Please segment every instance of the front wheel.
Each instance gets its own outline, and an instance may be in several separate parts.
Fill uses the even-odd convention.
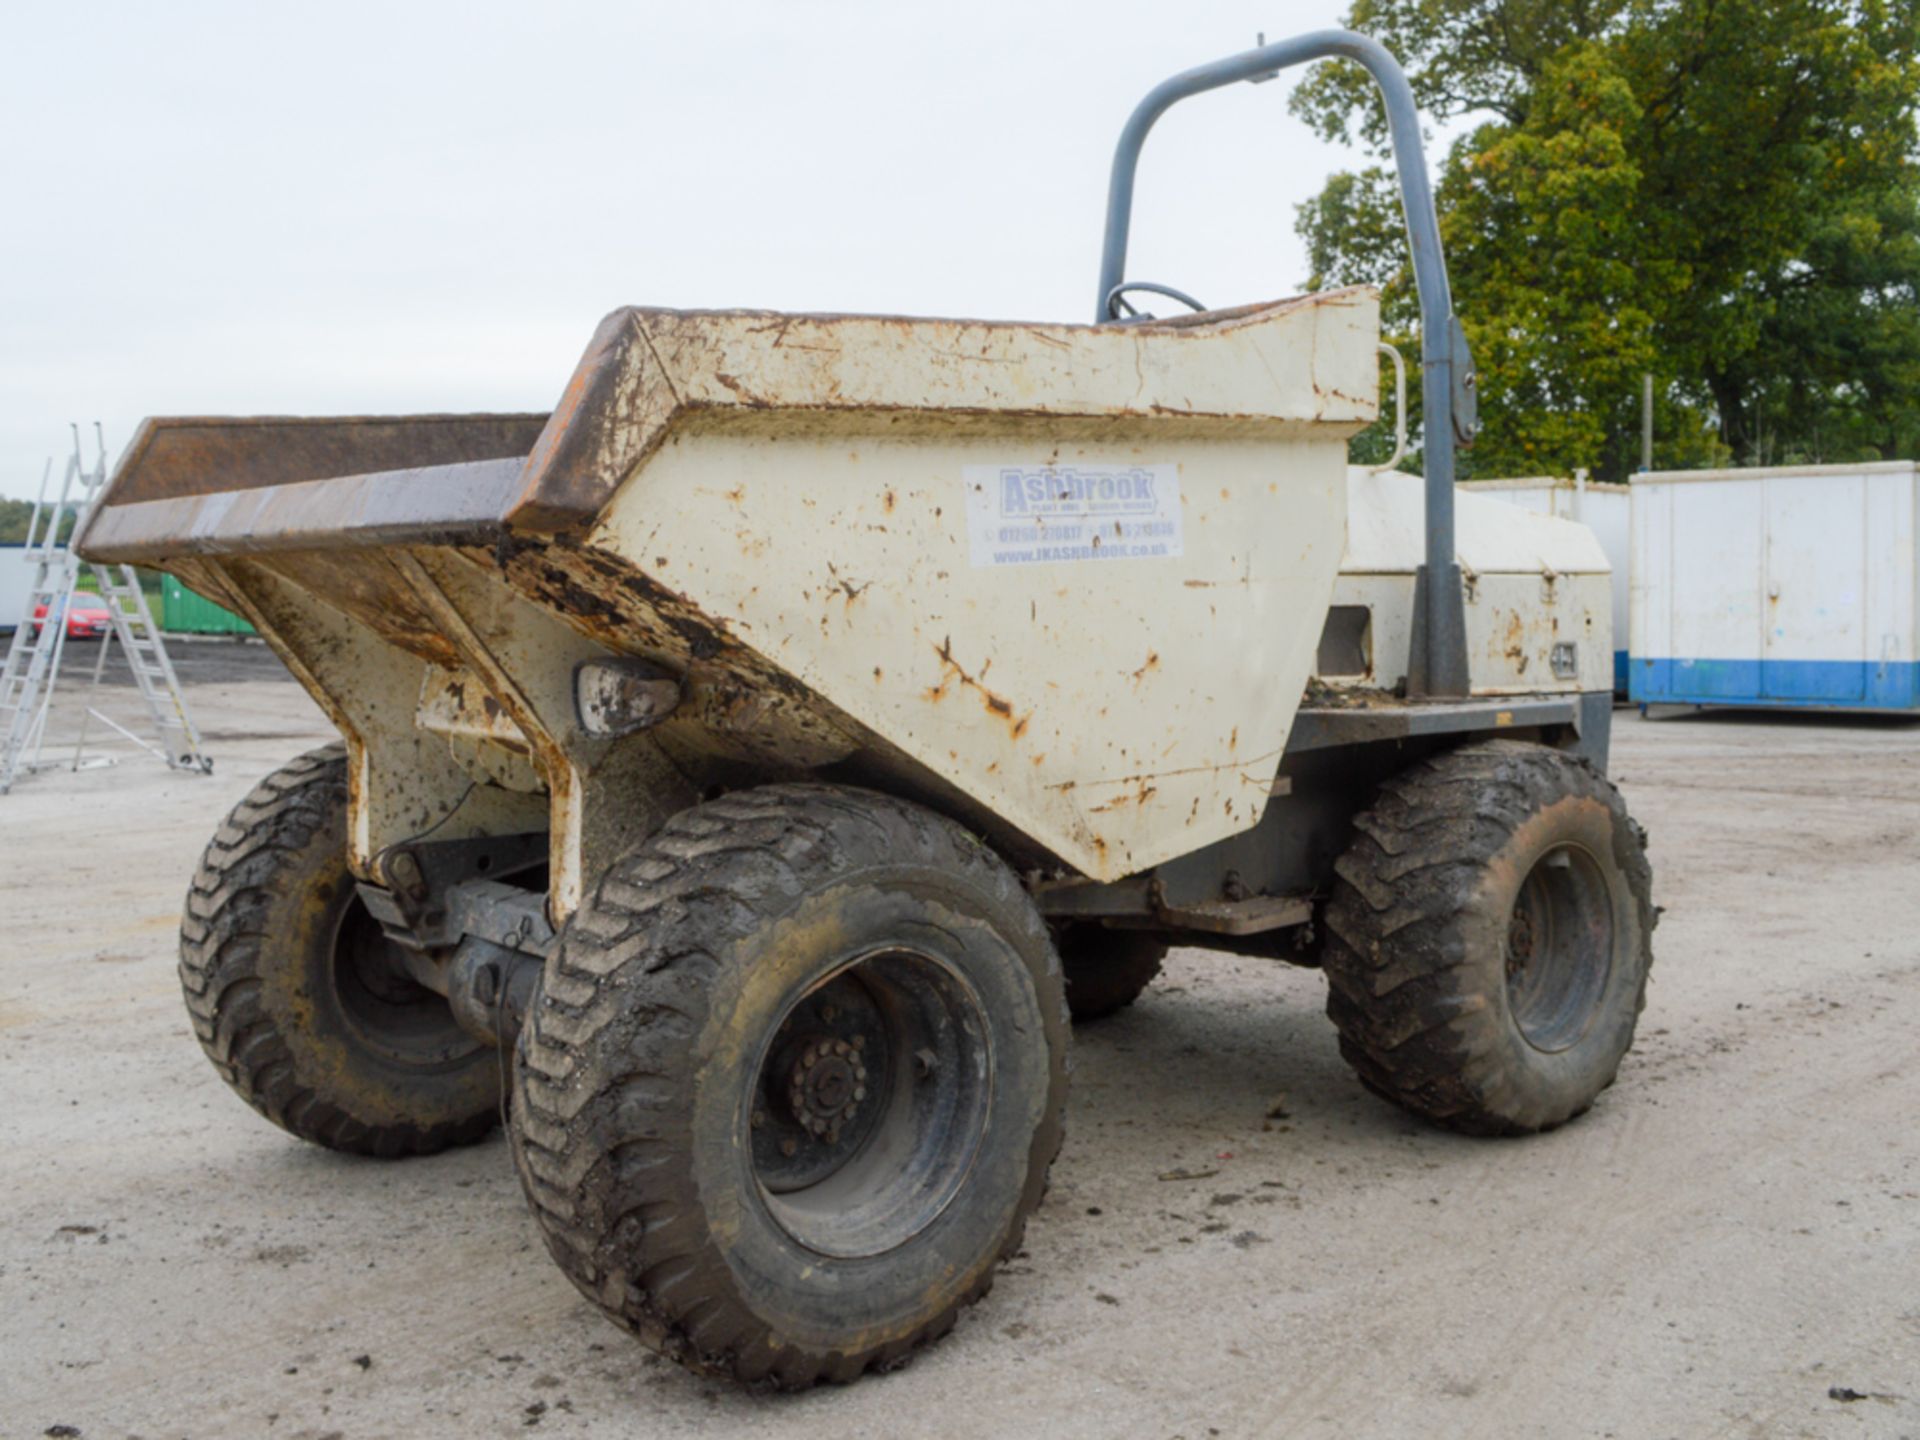
[[[1322,964],[1330,982],[1328,1012],[1340,1030],[1342,1051],[1369,1089],[1449,1128],[1484,1134],[1519,1134],[1550,1129],[1583,1112],[1611,1082],[1633,1038],[1649,972],[1654,911],[1644,835],[1605,776],[1584,762],[1544,746],[1501,740],[1471,745],[1422,762],[1384,784],[1370,809],[1356,818],[1353,844],[1337,864]]]
[[[1016,1250],[1062,1137],[1068,1032],[1058,963],[1040,916],[1008,867],[963,830],[933,813],[880,795],[820,785],[783,785],[739,792],[683,812],[611,867],[569,923],[546,967],[516,1053],[511,1131],[518,1170],[551,1254],[581,1291],[652,1348],[692,1368],[794,1388],[892,1366],[952,1326],[960,1309],[985,1294],[999,1261]]]

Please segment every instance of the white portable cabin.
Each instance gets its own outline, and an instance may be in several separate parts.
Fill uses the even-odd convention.
[[[1462,482],[1460,488],[1510,503],[1533,512],[1581,522],[1593,531],[1612,569],[1612,632],[1614,688],[1617,694],[1626,694],[1629,665],[1629,574],[1630,486],[1619,483],[1578,482],[1567,478],[1544,476]]]
[[[0,543],[0,632],[11,631],[27,621],[26,609],[36,572],[29,560],[29,553],[24,545],[19,543]]]
[[[1906,712],[1920,707],[1916,673],[1916,464],[1902,461],[1842,465],[1644,473],[1632,479],[1631,699],[1642,704],[1833,707]]]

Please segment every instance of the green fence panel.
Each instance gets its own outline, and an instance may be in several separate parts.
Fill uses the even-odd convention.
[[[189,590],[175,577],[169,574],[163,577],[160,624],[163,630],[175,633],[210,634],[254,634],[254,628],[241,617]]]

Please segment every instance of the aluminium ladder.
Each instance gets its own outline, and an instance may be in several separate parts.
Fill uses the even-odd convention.
[[[177,770],[202,773],[211,771],[158,626],[131,566],[84,563],[58,535],[77,481],[80,493],[72,533],[77,534],[106,480],[104,441],[95,425],[100,457],[91,470],[82,461],[77,426],[71,455],[43,534],[38,531],[51,465],[35,507],[22,560],[37,567],[26,609],[0,672],[0,795],[8,792],[19,775],[59,763],[42,759],[47,724],[65,646],[68,617],[83,569],[91,573],[112,623],[96,659],[91,685],[97,690],[113,640],[118,639],[148,715],[153,739],[143,738],[90,705],[86,707],[71,763],[74,770],[116,763],[111,756],[85,757],[87,723],[94,718]]]

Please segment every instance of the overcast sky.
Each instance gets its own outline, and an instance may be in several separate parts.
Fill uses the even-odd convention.
[[[1171,72],[1270,39],[1338,22],[1339,0],[1253,5],[1241,0],[1032,0],[928,6],[885,0],[838,3],[364,4],[69,3],[10,6],[0,132],[0,495],[32,495],[48,453],[65,453],[68,420],[104,421],[111,458],[143,415],[383,413],[549,409],[601,315],[623,303],[1084,320],[1092,307],[1108,163],[1119,128],[1137,98]],[[1295,293],[1307,272],[1293,207],[1355,156],[1320,144],[1284,107],[1292,77],[1192,100],[1159,123],[1142,166],[1130,270],[1223,305]]]

